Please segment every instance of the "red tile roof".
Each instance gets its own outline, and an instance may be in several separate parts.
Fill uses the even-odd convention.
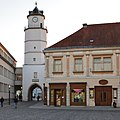
[[[116,46],[120,46],[120,22],[116,23],[111,23],[97,24],[87,25],[87,27],[84,27],[67,37],[53,45],[47,48],[48,49],[58,49],[75,47],[79,47],[83,48],[88,47],[107,47]]]

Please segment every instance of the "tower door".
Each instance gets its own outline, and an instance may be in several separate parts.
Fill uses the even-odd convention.
[[[98,106],[111,106],[112,100],[112,87],[110,86],[102,86],[98,87],[95,87],[95,105]]]

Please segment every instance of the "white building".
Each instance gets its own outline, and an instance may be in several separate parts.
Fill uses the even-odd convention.
[[[47,43],[46,38],[47,29],[45,28],[44,27],[44,23],[45,17],[42,10],[41,12],[35,5],[35,9],[34,7],[33,11],[29,11],[29,15],[27,16],[28,20],[28,28],[25,28],[25,44],[24,57],[23,74],[23,100],[25,101],[32,100],[32,93],[35,88],[38,87],[43,91],[44,75],[45,63],[43,51],[46,46]]]

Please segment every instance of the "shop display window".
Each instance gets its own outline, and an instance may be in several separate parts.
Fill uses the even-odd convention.
[[[77,103],[85,103],[85,93],[84,89],[72,89],[72,102]]]
[[[89,96],[90,98],[94,98],[94,90],[95,89],[91,88],[89,90]]]
[[[54,102],[54,90],[51,90],[51,102]]]

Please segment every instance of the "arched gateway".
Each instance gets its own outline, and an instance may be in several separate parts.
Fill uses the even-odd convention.
[[[42,99],[42,90],[41,86],[37,85],[39,84],[34,84],[32,85],[31,85],[28,91],[28,101],[35,100],[37,100],[37,96],[39,95],[41,101]]]

